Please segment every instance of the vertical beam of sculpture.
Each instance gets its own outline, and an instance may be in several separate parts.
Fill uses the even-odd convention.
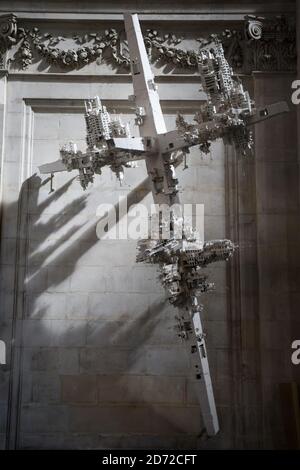
[[[131,64],[132,78],[135,97],[135,103],[136,107],[144,108],[145,112],[145,118],[140,128],[140,132],[141,136],[151,136],[166,133],[166,127],[160,104],[159,97],[154,80],[154,76],[149,62],[137,14],[132,15],[125,12],[124,17],[126,34],[129,47]]]
[[[133,98],[135,106],[140,135],[145,138],[150,137],[155,138],[155,142],[152,145],[152,152],[145,156],[147,171],[150,177],[154,202],[158,204],[166,204],[171,205],[179,202],[178,197],[176,192],[168,191],[168,171],[160,148],[159,135],[163,135],[167,132],[158,94],[154,80],[154,76],[150,66],[139,23],[138,16],[124,13],[125,28],[129,47],[134,94]],[[165,191],[159,191],[158,187],[163,187]]]
[[[153,152],[145,156],[148,173],[150,177],[154,202],[159,204],[164,203],[170,206],[175,203],[179,203],[178,191],[169,185],[169,175],[171,163],[169,159],[171,152],[166,152],[165,137],[167,132],[153,76],[146,51],[137,15],[125,14],[125,28],[129,47],[134,91],[134,99],[137,113],[140,117],[139,126],[141,136],[151,137],[155,140]],[[211,380],[206,350],[200,315],[200,308],[196,297],[192,296],[187,303],[180,308],[179,317],[179,323],[182,327],[181,335],[186,342],[197,382],[197,389],[204,423],[208,435],[214,435],[219,431],[219,426]],[[161,191],[157,190],[156,180],[163,178],[163,183]]]

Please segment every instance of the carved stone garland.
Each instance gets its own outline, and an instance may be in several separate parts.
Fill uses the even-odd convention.
[[[54,37],[51,33],[41,33],[37,26],[30,29],[17,26],[17,17],[12,14],[0,16],[0,65],[3,69],[11,63],[20,63],[22,69],[26,69],[32,62],[35,54],[44,59],[49,66],[53,64],[70,69],[79,68],[94,61],[100,63],[104,60],[109,60],[117,67],[129,68],[129,58],[126,42],[115,29],[109,29],[101,33],[95,32],[82,35],[73,35],[73,40],[78,44],[78,48],[64,49],[57,46],[67,39],[63,36]],[[246,16],[243,30],[226,30],[219,36],[222,41],[227,59],[237,73],[248,73],[254,70],[273,71],[296,70],[296,50],[295,27],[289,23],[285,17],[279,17],[269,20],[260,17]],[[158,34],[156,30],[148,29],[144,36],[145,44],[150,57],[153,62],[169,63],[176,67],[195,69],[198,62],[198,51],[190,50],[185,51],[178,47],[182,40],[175,35],[170,33],[163,35]],[[212,35],[205,39],[197,39],[201,48],[209,44],[213,37]],[[13,46],[17,46],[15,53],[7,62],[6,58],[7,52]]]

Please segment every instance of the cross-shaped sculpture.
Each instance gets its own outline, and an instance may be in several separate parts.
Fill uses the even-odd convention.
[[[145,159],[154,201],[156,205],[178,206],[179,198],[174,168],[178,160],[178,154],[185,155],[191,146],[198,145],[203,152],[208,152],[211,141],[220,138],[235,145],[239,153],[245,154],[251,150],[252,140],[248,126],[288,110],[286,103],[282,102],[260,109],[255,109],[247,93],[239,81],[233,78],[233,72],[225,58],[222,45],[217,37],[201,49],[198,58],[200,75],[203,88],[207,95],[207,102],[201,106],[195,118],[196,124],[189,124],[178,114],[177,129],[167,132],[157,90],[144,43],[137,15],[125,14],[125,26],[129,48],[134,95],[129,98],[135,107],[136,123],[139,127],[140,137],[131,137],[128,129],[119,119],[113,120],[98,98],[86,101],[87,153],[79,152],[73,144],[62,149],[60,161],[40,166],[40,173],[47,173],[78,169],[81,184],[84,189],[92,182],[95,173],[101,174],[101,167],[108,165],[121,180],[124,167],[139,159]],[[229,240],[216,240],[203,243],[189,227],[184,226],[181,238],[176,237],[176,229],[182,222],[182,215],[171,211],[171,216],[167,223],[171,235],[166,239],[145,240],[140,242],[137,260],[159,264],[161,280],[168,293],[169,300],[179,311],[177,318],[180,337],[185,340],[191,357],[205,427],[208,435],[216,435],[219,427],[207,356],[205,341],[200,315],[202,307],[197,298],[212,287],[202,269],[211,262],[229,259],[236,246]]]

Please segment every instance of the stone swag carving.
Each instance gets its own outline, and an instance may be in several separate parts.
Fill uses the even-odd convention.
[[[5,69],[5,55],[7,50],[11,48],[11,46],[17,44],[17,19],[15,15],[11,14],[7,15],[1,15],[0,18],[0,67]]]
[[[48,32],[42,32],[35,26],[30,29],[19,26],[16,15],[11,14],[0,16],[0,54],[1,68],[8,68],[12,63],[24,70],[31,64],[36,57],[46,61],[48,65],[55,64],[64,69],[77,69],[96,60],[98,64],[107,59],[117,67],[123,67],[129,70],[129,56],[127,43],[121,32],[111,28],[101,32],[90,32],[82,35],[74,34],[72,38],[77,47],[65,49],[61,46],[67,38],[63,35],[55,36]],[[253,70],[270,71],[288,71],[296,69],[296,50],[295,25],[290,23],[287,18],[282,16],[270,19],[252,16],[245,16],[244,27],[234,30],[227,29],[217,36],[222,42],[227,60],[237,73],[248,73]],[[200,50],[212,40],[214,34],[205,39],[199,38],[199,50],[184,50],[179,47],[182,39],[171,33],[159,34],[157,30],[149,29],[144,33],[144,40],[148,54],[152,62],[168,63],[178,67],[196,70],[199,60]],[[12,50],[9,59],[7,52]]]

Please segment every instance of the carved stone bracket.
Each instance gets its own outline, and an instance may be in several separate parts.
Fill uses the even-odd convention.
[[[95,61],[99,64],[103,61],[109,61],[117,67],[129,67],[129,57],[126,39],[115,29],[107,29],[103,33],[93,32],[82,35],[74,34],[72,38],[77,47],[66,49],[61,47],[67,38],[63,35],[57,36],[47,32],[43,33],[36,26],[29,29],[17,26],[17,19],[14,14],[0,16],[0,50],[1,56],[0,67],[3,68],[10,63],[19,64],[22,69],[26,69],[33,61],[41,59],[45,61],[48,66],[55,64],[62,68],[75,69]],[[219,37],[223,43],[226,57],[236,73],[248,73],[253,70],[270,71],[288,71],[296,69],[296,51],[295,26],[290,24],[285,17],[277,17],[273,19],[265,19],[260,17],[246,16],[244,27],[236,30],[225,30]],[[204,39],[199,39],[199,50],[184,50],[179,47],[182,39],[171,33],[161,35],[156,30],[148,29],[144,35],[145,44],[152,62],[168,63],[176,67],[191,69],[196,69],[200,49],[208,44],[213,39],[213,35]],[[15,45],[17,49],[11,55],[7,63],[6,58],[8,49]]]
[[[288,22],[287,17],[279,16],[273,19],[269,19],[250,17],[246,17],[246,22],[244,31],[238,30],[225,30],[222,36],[222,42],[225,52],[226,58],[237,73],[241,72],[246,73],[253,71],[292,71],[296,70],[297,64],[296,37],[295,24]]]

